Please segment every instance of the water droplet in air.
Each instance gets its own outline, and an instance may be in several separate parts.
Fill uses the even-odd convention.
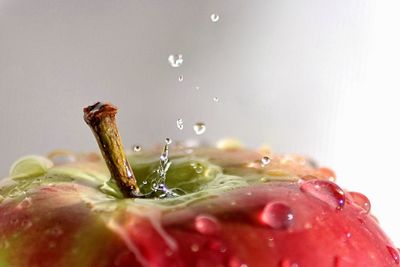
[[[200,90],[200,87],[199,86],[195,86],[196,91],[197,90]]]
[[[211,14],[210,18],[213,23],[214,21],[214,23],[219,21],[219,17],[220,18],[218,14],[212,13],[214,14]]]
[[[183,55],[181,54],[170,54],[168,57],[168,61],[171,66],[172,67],[177,68],[175,67],[180,67],[183,63]]]
[[[213,100],[213,102],[219,102],[219,98],[218,97],[214,97]]]
[[[198,215],[195,219],[195,227],[198,232],[205,235],[214,235],[218,233],[220,229],[220,225],[217,219],[209,215]]]
[[[181,82],[182,82],[184,78],[183,79],[183,75],[179,75],[181,76],[178,76],[178,81]]]
[[[271,202],[266,205],[261,213],[260,219],[262,223],[271,227],[271,228],[278,229],[286,229],[290,227],[290,226],[293,222],[294,216],[292,211],[290,207],[287,205],[283,203],[279,202]]]
[[[178,119],[176,122],[177,128],[180,130],[182,130],[184,126],[183,121],[182,119]]]
[[[206,127],[204,123],[200,122],[196,123],[193,127],[194,130],[197,135],[201,135],[206,131]]]
[[[141,183],[144,185],[148,184],[147,180],[145,180]]]
[[[390,246],[387,246],[387,248],[395,263],[398,264],[400,263],[400,258],[399,251],[396,249]]]
[[[271,160],[268,156],[264,156],[263,158],[262,156],[261,163],[262,167],[264,167],[270,163],[271,161]]]
[[[138,145],[137,145],[133,147],[133,151],[136,152],[137,152],[141,151],[141,147]]]
[[[170,138],[166,138],[165,141],[166,145],[167,143],[168,145],[172,143],[172,140]]]
[[[349,192],[350,197],[353,202],[364,210],[364,212],[368,214],[370,212],[371,206],[369,199],[364,195],[362,193],[356,192]]]
[[[334,183],[329,181],[319,180],[310,180],[301,183],[300,188],[303,192],[312,196],[328,204],[335,207],[336,209],[341,210],[345,203],[345,194],[343,190],[339,186]]]

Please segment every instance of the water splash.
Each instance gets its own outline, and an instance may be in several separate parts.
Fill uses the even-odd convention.
[[[175,197],[179,195],[168,188],[166,184],[166,176],[171,163],[169,160],[169,146],[172,142],[171,138],[166,138],[164,148],[160,156],[160,160],[159,167],[146,178],[146,183],[142,183],[142,187],[143,187],[141,191],[144,192],[144,195],[149,197],[156,198],[160,198]]]

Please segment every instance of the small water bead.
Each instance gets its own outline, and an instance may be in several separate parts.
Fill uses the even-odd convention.
[[[17,209],[24,209],[28,208],[32,206],[32,199],[30,197],[26,197],[17,205]]]
[[[298,267],[298,264],[291,261],[292,260],[287,259],[283,259],[282,261],[281,259],[280,266],[281,267]]]
[[[350,196],[352,201],[357,205],[363,209],[365,213],[369,213],[371,208],[371,204],[368,198],[369,197],[367,197],[361,193],[357,192],[348,192],[348,193]]]
[[[219,98],[218,97],[214,97],[213,100],[213,102],[219,102]]]
[[[398,250],[390,246],[387,246],[387,248],[390,254],[394,261],[397,265],[400,263],[400,255]]]
[[[334,261],[334,267],[345,267],[354,266],[354,262],[349,259],[343,257],[337,256],[335,256]]]
[[[184,126],[183,119],[178,119],[176,122],[177,127],[179,130],[183,130]]]
[[[197,90],[200,90],[200,86],[195,86],[196,91]]]
[[[217,22],[218,22],[220,18],[218,14],[214,13],[212,14],[211,14],[210,18],[212,22],[216,23]]]
[[[191,165],[197,174],[199,174],[203,173],[204,169],[203,165],[199,163],[193,163],[189,164]]]
[[[294,216],[291,208],[287,205],[283,203],[279,202],[271,202],[266,205],[261,213],[260,219],[261,223],[267,225],[272,228],[275,229],[286,229],[290,227],[293,222],[294,218]]]
[[[308,194],[334,207],[339,210],[343,209],[345,202],[345,194],[343,190],[339,186],[332,182],[323,180],[311,180],[300,183],[300,190],[307,194]]]
[[[196,122],[198,123],[194,124],[193,129],[196,134],[197,135],[201,135],[206,131],[206,127],[204,123],[202,122]]]
[[[271,159],[267,156],[263,156],[261,159],[261,166],[264,167],[268,165],[271,161]]]
[[[181,76],[178,76],[178,81],[181,82],[182,82],[184,78],[183,75],[179,75]]]
[[[215,235],[219,233],[221,227],[218,221],[215,217],[208,215],[198,215],[195,219],[195,229],[200,233],[206,235]]]
[[[181,54],[170,54],[168,57],[168,61],[170,65],[170,66],[175,68],[180,67],[183,63],[183,55]]]
[[[166,144],[168,145],[172,143],[172,140],[170,138],[166,138],[165,141]]]
[[[141,183],[144,185],[148,184],[147,180],[145,180]]]
[[[192,244],[191,247],[190,246],[192,252],[198,252],[199,250],[199,245],[197,244]]]
[[[141,150],[141,146],[137,145],[133,147],[133,151],[136,152],[142,151]]]

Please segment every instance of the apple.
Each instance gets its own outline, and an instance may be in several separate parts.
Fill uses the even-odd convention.
[[[266,151],[249,150],[228,142],[217,147],[188,147],[170,144],[170,140],[162,147],[132,152],[126,157],[115,123],[116,108],[108,104],[98,103],[85,109],[85,118],[97,139],[103,157],[95,153],[77,154],[64,151],[54,152],[47,157],[29,156],[22,158],[12,166],[9,177],[2,180],[0,188],[0,266],[23,267],[77,266],[82,267],[182,266],[213,267],[221,266],[240,267],[343,267],[347,266],[376,267],[399,266],[399,252],[382,230],[374,216],[370,215],[370,201],[360,193],[343,190],[334,182],[335,176],[331,169],[318,167],[311,161],[298,155],[276,155]]]

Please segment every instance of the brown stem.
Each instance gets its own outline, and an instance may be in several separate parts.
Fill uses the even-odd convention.
[[[120,136],[117,127],[115,117],[117,112],[117,108],[108,103],[97,102],[96,104],[84,108],[84,120],[90,127],[95,136],[103,157],[105,160],[112,177],[116,182],[123,193],[125,197],[136,197],[141,195],[133,172],[124,152]]]

